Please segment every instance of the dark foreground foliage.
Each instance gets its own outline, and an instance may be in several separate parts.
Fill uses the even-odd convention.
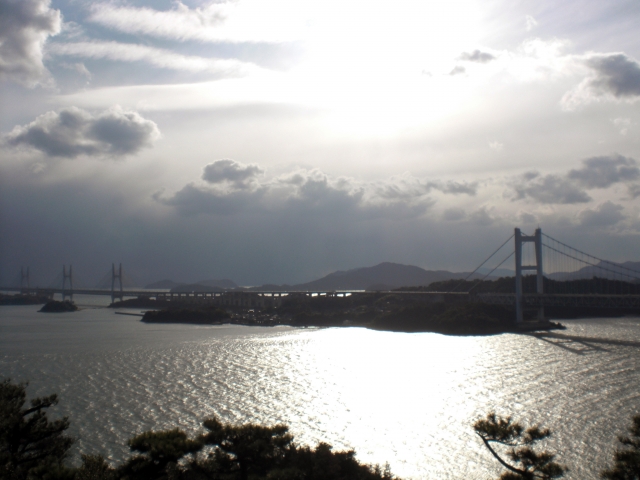
[[[56,395],[30,400],[31,407],[26,407],[26,384],[14,384],[5,379],[0,385],[0,479],[13,480],[268,480],[391,480],[395,478],[388,467],[369,466],[356,461],[354,450],[334,452],[329,444],[320,443],[314,448],[296,445],[286,425],[267,426],[255,424],[234,425],[222,422],[216,416],[203,421],[204,432],[192,438],[179,429],[143,432],[127,442],[133,455],[120,466],[112,466],[100,455],[82,455],[82,464],[76,468],[65,465],[73,439],[65,434],[69,426],[67,417],[49,422],[45,410],[57,403]]]
[[[537,452],[537,444],[551,436],[550,429],[543,429],[537,425],[526,428],[519,423],[513,421],[511,417],[504,418],[498,417],[495,413],[491,413],[484,419],[479,420],[472,426],[487,448],[507,471],[500,476],[500,480],[529,480],[540,479],[549,480],[563,477],[567,469],[554,461],[555,455],[547,451]],[[506,449],[506,452],[501,452],[495,448],[494,444]]]
[[[601,478],[611,480],[640,480],[640,415],[635,415],[632,420],[632,425],[629,429],[630,436],[621,436],[617,439],[621,445],[616,451],[614,455],[615,464],[613,468],[602,471]]]
[[[58,403],[56,394],[45,397],[34,398],[26,406],[26,384],[13,384],[8,379],[0,383],[0,479],[33,479],[64,478],[66,471],[63,463],[74,440],[65,434],[70,422],[66,417],[51,422],[47,417],[46,410]]]

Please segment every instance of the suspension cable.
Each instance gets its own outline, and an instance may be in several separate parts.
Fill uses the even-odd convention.
[[[470,288],[468,292],[470,292],[483,281],[505,262],[514,255],[515,252],[512,252],[495,267],[487,274],[474,285]]]
[[[606,268],[590,262],[583,260],[571,255],[560,251],[548,245],[544,244],[542,245],[546,247],[567,257],[594,267],[604,271],[612,272],[612,273],[630,278],[637,280],[640,280],[640,276],[637,277]],[[625,269],[631,271],[640,275],[640,273],[630,269]],[[598,260],[601,260],[588,254],[584,254]],[[618,265],[612,262],[606,262],[615,265]]]
[[[556,242],[561,245],[586,256],[597,260],[601,262],[613,265],[617,268],[629,271],[639,276],[639,277],[630,277],[640,279],[640,275],[640,271],[635,270],[631,269],[610,261],[601,259],[595,256],[579,250],[543,233],[544,236]],[[589,263],[579,259],[575,257],[570,257],[585,263]],[[593,266],[598,266],[593,264],[589,264]],[[602,266],[597,268],[603,268]]]
[[[453,292],[455,291],[474,274],[487,262],[501,249],[513,238],[515,234],[513,234],[485,260],[472,272],[457,285],[452,291]],[[491,271],[494,272],[495,268]]]

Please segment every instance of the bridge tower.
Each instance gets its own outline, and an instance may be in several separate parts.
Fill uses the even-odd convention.
[[[522,271],[532,270],[536,271],[536,294],[543,294],[543,277],[542,254],[542,233],[540,228],[536,229],[533,236],[527,236],[522,234],[519,228],[515,228],[515,269],[516,275],[515,279],[516,283],[516,322],[519,323],[523,321],[523,302]],[[533,242],[535,247],[535,253],[536,265],[522,265],[522,244],[528,242]],[[538,320],[544,320],[544,306],[538,307]]]
[[[21,291],[27,290],[27,293],[30,288],[29,271],[29,267],[27,267],[25,272],[24,267],[21,267],[21,274],[20,287]]]
[[[69,265],[68,273],[65,265],[63,265],[63,277],[62,294],[63,302],[67,295],[72,302],[73,299],[73,284],[72,265]],[[67,283],[67,279],[69,286],[68,290],[66,289]]]
[[[111,292],[112,304],[117,297],[121,302],[123,299],[123,292],[122,269],[122,265],[120,262],[118,272],[116,274],[115,263],[112,263],[112,273]],[[117,292],[115,287],[116,281],[118,279],[119,287],[119,292]]]

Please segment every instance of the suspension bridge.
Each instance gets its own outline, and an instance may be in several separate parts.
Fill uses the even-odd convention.
[[[433,301],[474,301],[494,304],[515,306],[515,323],[523,322],[526,313],[533,311],[536,320],[545,320],[544,307],[630,309],[640,309],[640,268],[635,264],[622,264],[602,259],[582,251],[545,234],[539,228],[529,236],[516,227],[512,235],[471,273],[456,285],[445,291],[402,291],[376,292],[381,294],[414,295],[430,296]],[[160,301],[207,302],[244,307],[259,307],[267,304],[278,305],[286,295],[311,295],[342,296],[369,293],[356,290],[330,291],[253,291],[234,290],[218,292],[174,292],[130,288],[131,281],[123,274],[122,265],[112,267],[94,289],[74,287],[73,267],[63,266],[62,273],[49,288],[35,288],[31,286],[29,268],[21,269],[19,287],[0,287],[0,291],[17,291],[27,295],[39,295],[51,297],[57,293],[70,300],[74,295],[109,295],[113,302],[129,297],[149,298]],[[513,257],[515,275],[498,285],[493,273]],[[469,281],[482,268],[492,264],[497,262],[483,278]]]

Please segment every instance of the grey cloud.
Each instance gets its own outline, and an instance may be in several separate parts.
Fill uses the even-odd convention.
[[[419,197],[427,194],[434,190],[442,191],[442,193],[456,195],[464,194],[472,196],[476,195],[478,186],[477,182],[470,183],[449,181],[450,182],[443,182],[435,180],[427,181],[423,181],[408,174],[395,176],[384,182],[379,182],[376,186],[377,194],[388,199],[409,199]]]
[[[634,199],[640,197],[640,184],[633,184],[628,186],[628,191],[631,198]]]
[[[50,9],[50,0],[0,0],[0,79],[6,79],[33,86],[40,82],[46,76],[47,72],[42,60],[43,54],[42,49],[48,37],[57,34],[61,28],[61,18],[60,11]]]
[[[537,219],[535,215],[526,212],[522,212],[519,216],[520,219],[523,224],[531,224],[536,223]]]
[[[259,189],[255,191],[240,190],[231,192],[220,192],[198,186],[193,183],[188,184],[169,198],[165,198],[159,193],[154,194],[153,198],[160,203],[167,206],[175,207],[178,212],[183,215],[190,216],[201,214],[218,215],[230,215],[244,210],[248,208],[254,209],[260,205],[260,201],[265,192],[265,189]]]
[[[637,100],[640,96],[640,64],[634,59],[622,53],[592,55],[584,59],[584,63],[591,71],[591,75],[581,82],[576,88],[565,94],[561,102],[564,109],[571,110],[581,105],[605,98],[614,98],[618,100]]]
[[[424,196],[424,192],[404,194],[399,190],[387,189],[387,196],[379,185],[365,184],[346,177],[333,178],[318,170],[300,170],[283,175],[262,184],[254,178],[263,171],[256,165],[245,166],[230,160],[216,162],[206,167],[202,178],[212,186],[190,183],[172,196],[166,197],[159,193],[154,196],[155,200],[165,205],[175,207],[180,213],[188,215],[201,214],[226,215],[240,211],[260,211],[278,215],[282,214],[327,215],[332,218],[347,217],[358,219],[385,217],[390,218],[406,218],[424,214],[435,202]],[[237,188],[230,190],[219,189],[219,183],[230,183]]]
[[[592,199],[587,193],[568,180],[556,175],[537,176],[532,177],[531,172],[523,176],[521,183],[514,187],[518,199],[531,198],[541,203],[550,204],[571,204],[588,202]]]
[[[468,61],[478,63],[487,63],[491,61],[496,59],[496,57],[489,53],[480,51],[476,49],[472,53],[464,52],[460,55],[459,59],[464,61]]]
[[[453,194],[453,195],[464,194],[472,196],[476,196],[478,186],[477,182],[468,183],[464,182],[463,183],[450,181],[443,185],[442,186],[434,187],[440,190],[444,193]]]
[[[446,221],[458,221],[464,219],[466,215],[466,213],[463,209],[459,208],[450,208],[443,211],[442,219]]]
[[[237,189],[243,189],[250,188],[251,184],[255,182],[257,177],[265,172],[256,165],[245,165],[230,159],[221,159],[205,166],[202,175],[202,179],[211,184],[215,184],[228,183]]]
[[[549,175],[543,176],[536,172],[525,172],[516,183],[514,189],[516,193],[516,199],[531,198],[545,204],[572,204],[589,202],[591,198],[585,190],[607,188],[617,183],[632,181],[640,179],[640,168],[636,160],[616,154],[605,156],[592,157],[582,161],[582,167],[578,169],[573,169],[562,175]],[[633,190],[630,186],[630,192],[633,197]]]
[[[586,64],[594,71],[595,75],[589,82],[589,87],[598,92],[609,93],[617,98],[640,97],[640,65],[633,59],[622,53],[618,54],[602,55],[595,55],[587,60]]]
[[[150,146],[160,135],[159,129],[153,121],[145,119],[136,112],[125,111],[118,107],[107,110],[95,116],[82,109],[71,107],[57,112],[48,112],[39,116],[30,124],[16,127],[9,134],[5,135],[4,141],[10,146],[36,149],[52,157],[74,158],[81,155],[96,156],[106,155],[111,156],[134,154],[144,147]]]
[[[584,209],[578,216],[580,221],[580,225],[588,227],[605,227],[614,225],[623,220],[626,217],[622,214],[623,208],[621,205],[615,204],[610,201],[601,204],[595,209]]]
[[[640,169],[634,159],[625,157],[618,154],[608,156],[593,157],[583,160],[583,168],[571,170],[567,175],[567,178],[574,180],[581,185],[587,188],[606,188],[616,183],[635,180],[640,178]]]
[[[490,214],[486,207],[483,207],[475,211],[470,214],[470,220],[474,223],[481,226],[488,226],[494,223],[495,220]]]
[[[449,74],[449,75],[453,76],[461,74],[463,74],[467,71],[466,70],[464,67],[460,66],[457,66],[453,68]]]

